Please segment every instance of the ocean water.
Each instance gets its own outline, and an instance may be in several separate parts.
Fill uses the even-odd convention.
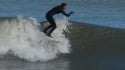
[[[41,26],[35,19],[36,18],[25,18],[21,16],[20,16],[16,18],[2,18],[0,21],[0,69],[3,70],[54,70],[124,70],[125,60],[124,61],[125,55],[125,47],[124,49],[125,43],[124,45],[125,39],[125,30],[96,26],[86,24],[77,22],[70,22],[65,18],[61,20],[56,21],[58,27],[57,28],[52,35],[57,41],[54,41],[46,37],[41,31],[44,27],[46,27],[47,22],[41,22]]]
[[[0,0],[0,70],[124,70],[125,68],[125,54],[125,47],[124,49],[125,43],[124,45],[125,39],[125,24],[124,20],[125,16],[125,1],[123,0],[45,0]],[[62,2],[66,2],[69,4],[67,10],[66,8],[66,12],[74,11],[75,13],[68,18],[67,18],[60,14],[55,16],[54,17],[56,21],[57,25],[57,29],[53,32],[52,36],[57,40],[55,41],[54,41],[46,37],[41,31],[45,28],[48,23],[45,18],[45,14],[48,10]],[[109,27],[113,27],[114,28],[107,28]],[[108,27],[104,27],[104,26],[108,26]],[[95,25],[90,25],[93,24]],[[100,26],[95,26],[98,25]],[[114,29],[117,28],[119,29]]]
[[[60,20],[56,21],[57,25],[57,29],[52,33],[52,37],[54,37],[54,40],[48,37],[43,33],[40,31],[44,28],[49,24],[46,22],[42,22],[41,21],[41,26],[35,19],[36,18],[25,18],[21,16],[16,17],[18,18],[8,18],[10,19],[4,18],[0,19],[0,65],[1,63],[0,68],[2,70],[8,70],[6,69],[13,70],[23,70],[21,69],[28,70],[39,70],[52,69],[57,70],[59,69],[64,70],[69,67],[69,62],[64,59],[62,55],[65,54],[69,54],[71,51],[71,45],[69,39],[65,36],[64,31],[67,32],[68,32],[68,28],[67,27],[71,25],[65,17],[63,20]],[[29,66],[25,66],[27,65],[27,62]],[[60,56],[60,59],[57,58]],[[35,65],[38,63],[38,66]],[[54,65],[55,66],[52,66],[50,65]],[[44,25],[42,25],[42,24],[46,24]],[[43,67],[40,66],[43,65]],[[62,68],[62,69],[60,68],[61,66]],[[58,68],[55,67],[57,66]],[[61,64],[60,62],[61,60]],[[63,62],[64,60],[64,64]],[[50,68],[48,67],[50,66]],[[29,67],[30,66],[32,67]]]
[[[45,0],[47,1],[41,0],[0,0],[0,17],[17,17],[17,15],[21,15],[25,17],[33,17],[37,19],[39,21],[44,21],[46,20],[45,17],[46,12],[52,8],[53,7],[57,5],[58,5],[63,2],[67,2],[68,4],[68,8],[66,10],[67,13],[71,11],[72,11],[76,12],[68,19],[76,21],[83,22],[91,24],[94,24],[106,26],[118,28],[122,28],[125,29],[125,3],[124,5],[125,1],[123,0]],[[54,19],[62,19],[62,15],[58,15],[54,17],[56,18]]]

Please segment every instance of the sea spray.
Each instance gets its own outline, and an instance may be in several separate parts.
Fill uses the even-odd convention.
[[[56,21],[57,25],[57,29],[52,33],[52,37],[53,36],[55,40],[59,41],[60,42],[53,41],[49,39],[45,38],[45,36],[40,30],[41,25],[33,18],[25,18],[20,16],[15,19],[7,20],[2,21],[0,24],[0,54],[3,55],[10,53],[12,53],[11,54],[23,59],[34,62],[36,61],[40,61],[42,62],[53,59],[57,57],[57,54],[64,53],[70,53],[70,48],[71,46],[69,42],[68,38],[65,37],[64,30],[67,31],[67,26],[71,25],[70,24],[67,20],[68,19],[64,19],[58,20]]]

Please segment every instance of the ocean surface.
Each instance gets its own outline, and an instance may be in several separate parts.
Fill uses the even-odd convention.
[[[0,0],[0,70],[125,70],[125,35],[125,1],[123,0]],[[52,36],[54,37],[54,40],[47,37],[46,37],[45,33],[40,32],[50,23],[46,22],[45,15],[48,10],[55,6],[61,4],[59,3],[66,2],[68,3],[68,8],[64,11],[68,12],[72,11],[76,12],[68,18],[60,14],[53,17],[56,19],[57,29],[53,32]]]
[[[69,13],[70,11],[74,11],[75,13],[69,18],[68,19],[81,22],[85,22],[85,23],[101,25],[106,26],[120,28],[124,28],[125,30],[125,0],[45,0],[47,1],[41,0],[0,0],[0,17],[17,17],[17,15],[21,15],[25,17],[33,17],[37,19],[39,21],[44,21],[46,20],[45,17],[46,12],[55,6],[58,5],[63,2],[67,2],[68,4],[68,8],[67,6],[66,12]],[[62,15],[58,15],[54,17],[56,18],[54,19],[62,19]]]

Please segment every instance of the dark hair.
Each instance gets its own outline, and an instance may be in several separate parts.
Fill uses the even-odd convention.
[[[62,3],[61,6],[63,6],[63,7],[67,5],[67,3]]]

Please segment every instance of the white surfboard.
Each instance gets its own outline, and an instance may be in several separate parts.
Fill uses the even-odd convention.
[[[58,42],[60,41],[55,40],[55,39],[50,37],[45,34],[46,33],[41,32],[41,35],[45,36],[43,37],[52,41]]]

